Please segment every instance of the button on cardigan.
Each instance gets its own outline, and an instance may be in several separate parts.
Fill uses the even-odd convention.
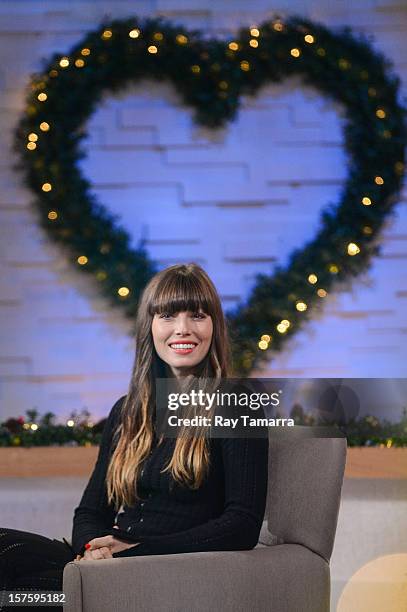
[[[199,489],[193,490],[174,481],[170,472],[161,473],[174,451],[175,439],[167,438],[159,445],[155,444],[150,454],[145,461],[138,482],[138,494],[140,498],[133,507],[125,507],[116,514],[113,505],[108,504],[105,478],[110,457],[114,450],[113,433],[120,420],[120,410],[126,396],[122,396],[113,406],[106,422],[95,467],[78,506],[74,511],[72,545],[76,553],[83,554],[85,545],[91,539],[111,534],[124,541],[138,545],[113,555],[117,557],[224,550],[252,549],[257,543],[264,515],[267,489],[268,459],[268,438],[213,438],[209,440],[210,466],[206,477]]]

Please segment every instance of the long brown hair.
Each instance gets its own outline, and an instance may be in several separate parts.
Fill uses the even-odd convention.
[[[156,353],[151,330],[153,315],[165,312],[172,314],[183,311],[197,312],[201,310],[212,318],[213,326],[212,340],[207,354],[195,370],[201,379],[220,379],[229,376],[230,348],[226,322],[216,288],[204,270],[195,263],[173,265],[157,273],[145,287],[138,308],[135,330],[136,353],[128,392],[122,406],[120,423],[116,431],[118,442],[110,461],[106,476],[107,492],[109,503],[114,503],[117,511],[121,505],[132,506],[138,498],[137,481],[143,462],[149,454],[153,441],[153,411],[155,407],[155,381],[157,377],[165,377],[165,364]],[[203,435],[192,437],[181,428],[176,440],[172,458],[163,471],[171,471],[173,479],[194,489],[200,486],[206,474],[210,460],[207,436]]]

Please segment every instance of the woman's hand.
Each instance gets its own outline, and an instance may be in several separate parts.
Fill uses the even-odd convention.
[[[107,535],[99,538],[95,538],[89,541],[89,548],[87,548],[81,558],[78,554],[75,560],[94,560],[112,558],[113,554],[133,547],[139,545],[139,543],[131,544],[118,539],[111,535]]]

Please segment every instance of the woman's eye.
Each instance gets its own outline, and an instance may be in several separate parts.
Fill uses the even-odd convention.
[[[194,316],[194,318],[204,319],[205,318],[205,314],[203,313],[196,313],[192,316]]]
[[[167,319],[171,317],[172,316],[168,313],[162,313],[161,315],[160,313],[160,318]]]

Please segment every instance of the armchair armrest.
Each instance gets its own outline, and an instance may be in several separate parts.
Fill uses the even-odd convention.
[[[70,562],[64,567],[63,586],[67,601],[64,612],[152,612],[205,612],[209,610],[227,612],[291,612],[296,609],[305,612],[329,612],[330,579],[328,563],[321,557],[301,545],[284,544],[268,547],[259,547],[245,551],[224,551],[109,559],[94,561]]]

